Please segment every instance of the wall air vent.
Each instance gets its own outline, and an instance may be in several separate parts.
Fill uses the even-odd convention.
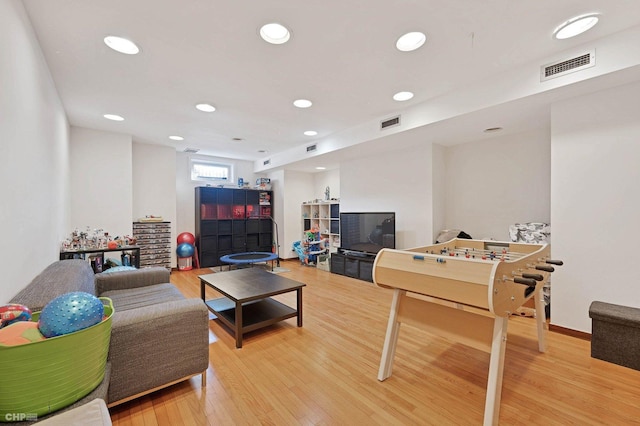
[[[317,145],[315,144],[311,145],[306,147],[306,152],[311,152],[316,150],[317,149]]]
[[[381,121],[380,126],[380,130],[383,130],[387,128],[400,125],[400,116],[397,116],[392,118]]]
[[[199,149],[193,148],[185,148],[183,152],[188,153],[195,153],[199,152]]]
[[[550,64],[545,65],[540,68],[540,76],[541,82],[554,78],[595,66],[595,50],[591,50],[571,58]]]
[[[270,160],[269,158],[268,160],[264,160],[263,163],[264,166],[269,165],[271,161]]]

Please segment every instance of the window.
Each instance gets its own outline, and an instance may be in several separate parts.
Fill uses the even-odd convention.
[[[232,177],[232,166],[228,164],[217,163],[201,160],[191,160],[191,180],[196,181],[203,181],[226,182],[231,181]]]

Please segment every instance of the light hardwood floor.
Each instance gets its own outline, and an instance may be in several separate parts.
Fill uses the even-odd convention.
[[[295,318],[246,335],[241,349],[236,349],[232,335],[215,320],[210,321],[210,359],[206,388],[200,388],[200,376],[114,408],[110,410],[114,425],[325,425],[482,425],[489,355],[406,325],[402,326],[392,376],[380,383],[377,376],[392,294],[391,290],[379,288],[372,284],[299,265],[298,261],[285,261],[282,266],[291,270],[282,275],[308,284],[303,291],[303,328],[297,328]],[[517,317],[510,319],[499,423],[506,425],[623,425],[640,424],[640,372],[591,358],[589,341],[553,332],[547,333],[548,352],[537,352],[535,319]],[[172,273],[172,280],[187,297],[199,297],[199,274],[210,273],[208,269]],[[295,307],[295,292],[276,297]]]

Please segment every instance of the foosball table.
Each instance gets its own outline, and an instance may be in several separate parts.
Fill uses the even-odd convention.
[[[490,358],[484,416],[484,425],[498,424],[507,334],[508,318],[533,297],[535,302],[538,348],[540,352],[545,352],[545,313],[542,289],[556,266],[562,265],[562,261],[550,259],[550,246],[546,244],[531,244],[455,238],[445,243],[405,250],[383,249],[377,254],[373,267],[374,284],[394,291],[378,376],[378,380],[383,381],[391,375],[401,322],[415,326],[432,333],[490,353]]]

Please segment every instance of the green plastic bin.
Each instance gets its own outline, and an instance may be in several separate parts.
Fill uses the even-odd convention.
[[[103,381],[111,333],[112,316],[114,311],[111,299],[102,297],[106,319],[91,327],[72,333],[45,339],[41,341],[14,346],[0,346],[0,421],[34,420],[68,406],[74,403],[94,390]],[[31,321],[38,321],[40,312],[35,312]]]

